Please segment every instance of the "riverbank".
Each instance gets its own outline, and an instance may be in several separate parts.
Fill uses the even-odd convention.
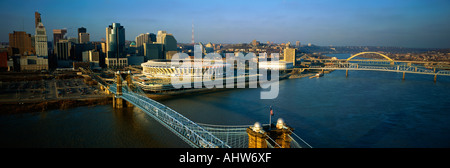
[[[44,101],[40,100],[19,102],[15,101],[7,102],[0,102],[0,107],[2,108],[2,112],[0,114],[16,114],[20,113],[41,112],[58,109],[67,109],[82,106],[91,106],[112,104],[112,99],[110,95],[106,95],[102,97],[85,98],[61,99],[48,100]],[[197,89],[190,89],[175,91],[170,91],[162,93],[149,93],[145,95],[151,99],[157,101],[175,99],[184,97],[188,97],[194,95],[198,95],[212,93],[217,92],[228,91],[231,89],[240,89],[238,88],[201,88]],[[311,72],[304,74],[285,74],[280,76],[280,80],[291,79],[293,75],[296,75],[292,78],[299,78],[306,77],[316,74]],[[246,87],[241,89],[248,89],[248,83],[246,83]]]
[[[0,106],[2,110],[1,114],[15,114],[22,113],[41,112],[49,110],[61,109],[65,109],[77,107],[82,106],[90,106],[103,105],[112,103],[112,100],[110,96],[103,97],[92,98],[74,99],[64,99],[44,101],[24,102],[4,102],[0,103]]]

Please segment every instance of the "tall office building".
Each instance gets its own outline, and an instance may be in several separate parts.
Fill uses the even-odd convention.
[[[46,30],[42,22],[39,22],[38,26],[36,27],[35,36],[35,45],[36,55],[39,56],[48,56],[48,46],[47,39]]]
[[[78,36],[79,40],[78,38],[78,42],[79,44],[88,43],[90,40],[90,34],[88,33],[79,33]]]
[[[71,53],[70,55],[71,46],[71,42],[70,42],[67,40],[61,40],[57,43],[56,47],[57,51],[57,60],[69,60]]]
[[[144,55],[145,60],[160,59],[164,59],[163,52],[163,44],[153,43],[145,43],[143,45],[143,49]]]
[[[296,46],[297,48],[300,47],[300,41],[296,41]]]
[[[295,58],[296,50],[295,48],[291,48],[287,47],[288,48],[284,49],[284,57],[283,61],[290,62],[294,63],[292,64],[295,65]]]
[[[40,13],[36,12],[35,13],[35,29],[37,27],[39,22],[41,22],[41,18]]]
[[[9,43],[8,54],[11,55],[19,54],[22,55],[30,55],[35,54],[35,49],[36,48],[32,47],[32,40],[31,34],[27,34],[26,32],[22,31],[14,31],[13,33],[9,33]]]
[[[152,33],[144,33],[146,34],[141,34],[135,38],[137,51],[137,54],[141,56],[144,55],[145,57],[144,47],[144,43],[151,44],[154,42],[156,42],[156,35]]]
[[[53,32],[53,45],[55,49],[56,47],[56,45],[60,40],[65,39],[66,39],[65,34],[67,33],[67,29],[54,29]]]
[[[118,23],[112,23],[112,25],[109,25],[106,29],[106,57],[105,62],[108,66],[109,67],[122,67],[128,65],[126,56],[125,51],[125,28]]]
[[[163,31],[159,30],[157,36],[157,43],[162,44],[163,44],[163,55],[165,58],[166,59],[171,59],[173,55],[177,53],[177,42],[173,35],[171,34],[169,34],[165,31]]]
[[[83,43],[81,41],[81,37],[80,33],[87,33],[87,29],[83,27],[79,28],[78,29],[78,34],[77,32],[78,38],[78,43],[82,44],[80,43]]]

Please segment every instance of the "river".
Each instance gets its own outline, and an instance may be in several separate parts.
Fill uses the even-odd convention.
[[[281,80],[280,85],[279,96],[272,100],[259,100],[261,89],[232,89],[210,93],[185,96],[160,101],[195,122],[211,124],[242,125],[250,125],[256,122],[269,123],[269,107],[273,105],[274,115],[271,120],[275,123],[277,118],[283,118],[288,125],[294,128],[294,132],[315,148],[415,148],[430,147],[435,148],[450,147],[450,77],[438,76],[438,80],[434,84],[432,75],[406,74],[406,79],[402,81],[402,73],[367,71],[349,71],[349,76],[345,77],[345,71],[335,71],[320,78],[311,79],[307,78]],[[23,114],[0,114],[0,147],[149,147],[153,148],[190,147],[156,121],[137,108],[119,110],[113,109],[111,105],[101,105]],[[342,58],[347,55],[335,55]]]

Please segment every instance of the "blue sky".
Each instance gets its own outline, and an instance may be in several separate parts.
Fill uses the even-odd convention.
[[[191,41],[191,33],[192,21],[195,26],[195,42],[232,43],[248,43],[255,39],[262,42],[271,41],[278,43],[299,41],[304,44],[309,43],[325,46],[331,45],[338,46],[348,45],[359,46],[389,46],[450,48],[450,1],[446,0],[269,0],[123,0],[16,0],[2,1],[0,3],[0,41],[8,42],[8,34],[16,30],[24,30],[28,33],[34,34],[34,11],[42,13],[42,20],[47,30],[46,34],[51,34],[53,29],[67,28],[69,37],[76,37],[77,27],[86,27],[91,36],[91,40],[97,41],[105,37],[105,28],[113,22],[118,22],[126,28],[126,40],[133,40],[138,34],[150,32],[156,34],[158,30],[165,30],[174,35],[178,42],[187,43]],[[49,40],[54,38],[50,35]]]

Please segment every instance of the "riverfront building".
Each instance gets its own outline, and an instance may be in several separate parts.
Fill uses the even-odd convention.
[[[193,59],[186,59],[185,61],[191,61],[193,66],[184,66],[183,64],[177,65],[172,65],[171,60],[150,60],[145,63],[142,63],[141,65],[143,69],[143,74],[149,78],[154,77],[164,78],[168,78],[176,76],[191,77],[202,77],[205,75],[214,75],[213,72],[219,72],[215,71],[222,68],[230,67],[230,64],[225,63],[221,65],[217,65],[212,61],[201,60],[198,66],[195,66],[195,63]],[[222,73],[216,75],[221,75],[225,74],[223,70]]]
[[[288,48],[284,49],[284,57],[283,61],[290,62],[294,65],[295,63],[295,59],[296,49],[294,48],[286,47]]]

